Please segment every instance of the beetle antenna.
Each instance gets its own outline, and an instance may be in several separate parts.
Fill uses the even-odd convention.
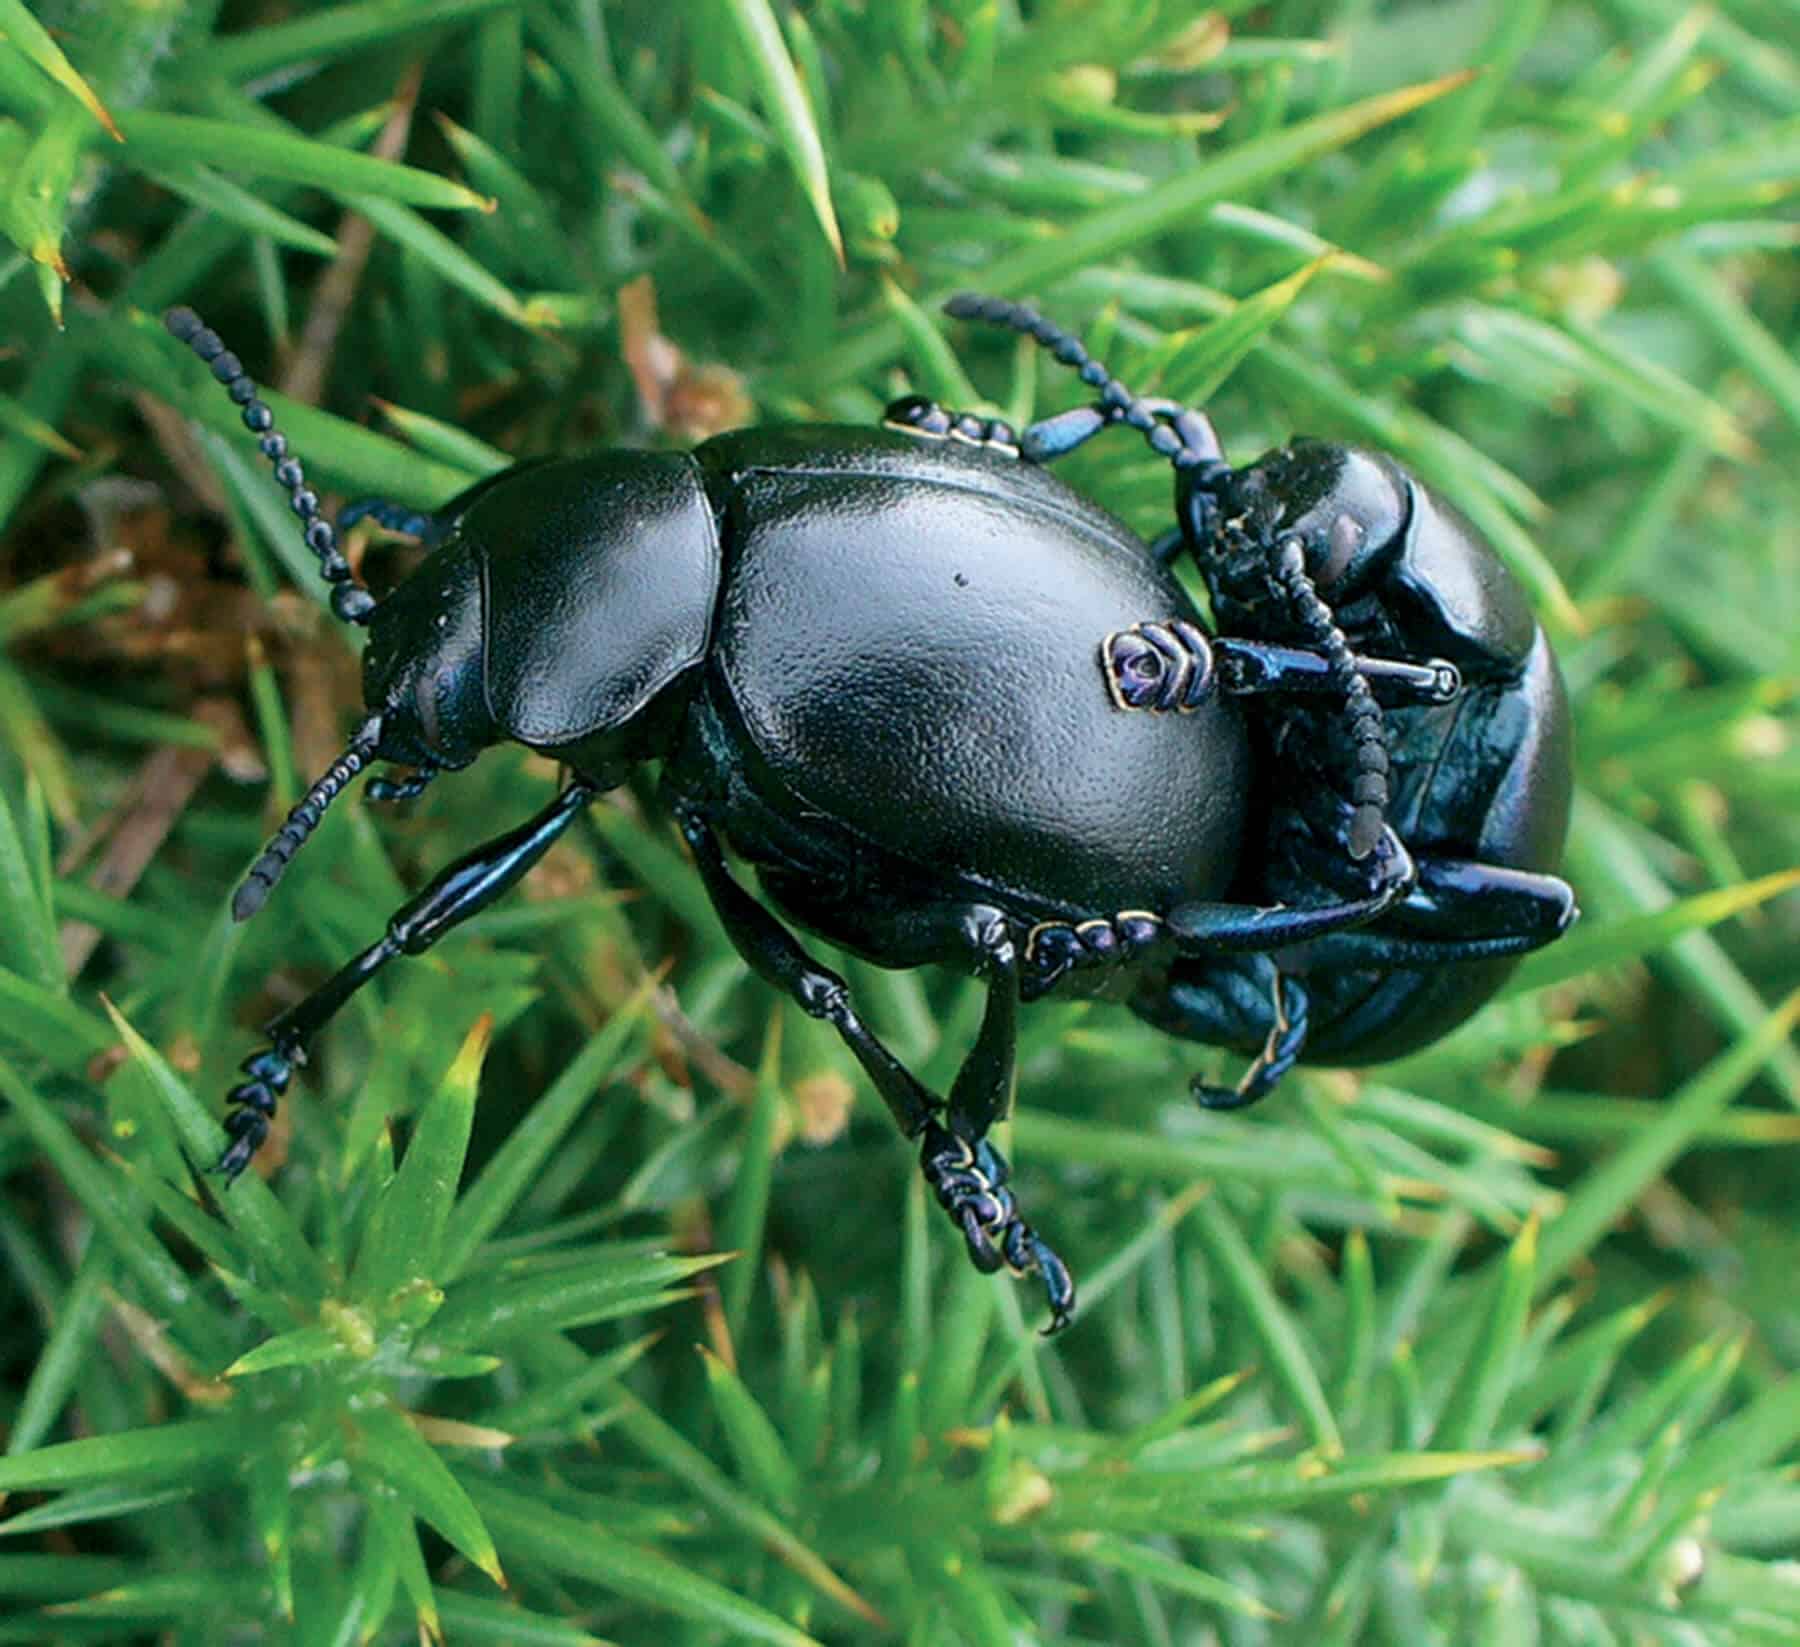
[[[380,717],[372,714],[356,731],[347,746],[289,813],[282,826],[250,868],[231,901],[234,920],[241,922],[256,914],[285,871],[294,855],[319,823],[325,810],[373,757],[380,732]]]
[[[1031,338],[1098,392],[1097,414],[1108,423],[1121,422],[1143,434],[1150,447],[1178,470],[1201,469],[1201,487],[1229,469],[1217,434],[1206,415],[1168,399],[1139,397],[1090,355],[1081,340],[1028,305],[974,293],[959,293],[943,304],[946,315],[1009,329]],[[1032,457],[1061,455],[1058,449],[1042,453],[1026,452]]]
[[[305,543],[319,560],[321,574],[332,587],[330,601],[332,612],[343,622],[366,625],[377,601],[355,577],[338,544],[337,530],[319,511],[319,496],[307,486],[300,461],[288,453],[286,438],[275,429],[272,411],[258,396],[256,386],[237,357],[190,306],[170,308],[163,317],[167,330],[209,365],[213,375],[240,410],[243,423],[258,439],[260,450],[273,466],[276,480],[288,491],[290,505],[300,520]]]
[[[1354,747],[1353,809],[1348,848],[1352,859],[1362,860],[1373,853],[1385,825],[1389,794],[1389,757],[1383,716],[1366,677],[1358,668],[1347,639],[1306,570],[1304,542],[1291,535],[1276,544],[1274,572],[1301,627],[1326,656],[1332,678],[1344,695],[1349,734]]]

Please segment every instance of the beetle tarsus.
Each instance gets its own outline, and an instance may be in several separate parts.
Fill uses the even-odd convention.
[[[1020,994],[1026,1002],[1041,999],[1072,973],[1120,969],[1136,963],[1167,939],[1162,919],[1150,911],[1128,910],[1075,923],[1042,922],[1028,934]]]
[[[280,1019],[270,1028],[274,1043],[248,1056],[239,1067],[250,1078],[230,1090],[226,1102],[237,1107],[225,1118],[224,1127],[231,1141],[210,1170],[230,1184],[238,1178],[267,1139],[279,1099],[290,1085],[295,1063],[304,1062],[304,1052],[297,1040],[282,1034]]]
[[[1003,420],[950,411],[924,396],[911,395],[895,400],[885,409],[883,420],[884,426],[925,439],[949,441],[989,449],[1014,458],[1021,456],[1019,438],[1011,426]]]
[[[1036,1274],[1042,1283],[1052,1318],[1043,1331],[1049,1337],[1071,1323],[1077,1292],[1068,1266],[1019,1214],[1015,1196],[1006,1186],[1011,1170],[1003,1155],[986,1139],[972,1143],[933,1118],[921,1134],[921,1170],[939,1202],[963,1234],[970,1260],[982,1273],[992,1273],[1003,1266],[1020,1275]]]
[[[1211,1111],[1231,1111],[1250,1107],[1268,1095],[1299,1059],[1308,1035],[1310,1002],[1303,985],[1279,970],[1268,956],[1251,957],[1253,969],[1267,974],[1270,1017],[1264,1044],[1234,1088],[1209,1085],[1196,1076],[1190,1083],[1191,1096],[1201,1108]]]

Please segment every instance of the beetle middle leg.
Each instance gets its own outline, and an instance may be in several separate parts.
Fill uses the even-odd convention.
[[[242,1172],[268,1135],[270,1120],[312,1038],[363,985],[395,957],[423,953],[452,928],[497,900],[524,876],[598,792],[593,784],[577,779],[534,819],[457,859],[391,917],[383,937],[345,965],[321,987],[268,1024],[269,1045],[248,1057],[240,1067],[249,1078],[228,1093],[228,1102],[236,1106],[224,1124],[231,1141],[213,1168],[229,1182]]]
[[[736,881],[713,827],[698,806],[676,803],[676,818],[726,932],[754,972],[792,997],[806,1013],[831,1024],[859,1061],[905,1136],[920,1141],[920,1167],[941,1205],[962,1232],[972,1262],[985,1273],[1002,1266],[1040,1275],[1052,1314],[1049,1332],[1069,1323],[1076,1293],[1067,1266],[1019,1215],[1016,1200],[1006,1184],[1010,1168],[985,1135],[1008,1104],[1016,1055],[1017,949],[1009,924],[1000,911],[983,906],[948,904],[893,917],[888,950],[969,963],[988,983],[988,998],[981,1029],[955,1080],[947,1106],[923,1086],[865,1025],[853,1007],[847,982],[814,959],[780,921]]]

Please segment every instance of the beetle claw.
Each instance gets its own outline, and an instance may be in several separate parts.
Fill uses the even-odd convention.
[[[1006,1185],[1011,1169],[1004,1156],[985,1139],[974,1145],[934,1119],[926,1124],[921,1141],[921,1169],[942,1206],[961,1229],[971,1262],[981,1273],[993,1273],[1004,1265],[1018,1275],[1036,1274],[1043,1284],[1052,1319],[1043,1330],[1046,1337],[1062,1330],[1071,1322],[1077,1290],[1067,1266],[1048,1244],[1019,1216],[1016,1199]]]
[[[281,1045],[277,1043],[249,1055],[239,1066],[249,1079],[234,1087],[227,1095],[227,1103],[238,1106],[225,1117],[223,1125],[231,1141],[210,1170],[229,1184],[241,1175],[266,1140],[278,1101],[289,1085],[295,1064],[305,1060],[298,1044]]]

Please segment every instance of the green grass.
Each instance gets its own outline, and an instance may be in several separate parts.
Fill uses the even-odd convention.
[[[1231,3],[775,0],[369,0],[328,7],[0,0],[0,437],[0,1642],[467,1642],[1748,1643],[1800,1642],[1800,1394],[1793,1207],[1800,1059],[1791,1035],[1800,843],[1800,372],[1795,365],[1800,78],[1791,0]],[[430,505],[505,459],[611,443],[679,445],[751,417],[867,421],[906,387],[1022,417],[1075,402],[1072,380],[1008,339],[946,324],[937,302],[965,285],[1040,301],[1136,386],[1203,398],[1239,457],[1301,429],[1389,449],[1484,528],[1555,634],[1578,711],[1580,793],[1569,857],[1585,922],[1457,1036],[1358,1078],[1309,1070],[1245,1116],[1192,1112],[1185,1078],[1237,1066],[1100,1006],[1028,1011],[1013,1150],[1025,1202],[1083,1279],[1078,1325],[1046,1343],[1034,1289],[974,1275],[837,1041],[746,975],[648,793],[615,796],[510,900],[370,988],[324,1037],[258,1177],[208,1196],[223,1096],[260,1023],[367,941],[406,887],[549,797],[555,772],[511,749],[439,785],[403,819],[340,805],[257,922],[231,926],[229,889],[357,704],[354,653],[224,397],[154,318],[175,301],[200,306],[264,382],[318,485]],[[940,1089],[980,1016],[974,985],[849,966],[871,1020]],[[1149,535],[1168,521],[1168,471],[1121,437],[1076,455],[1067,477]],[[369,547],[378,589],[410,564],[404,545]]]

